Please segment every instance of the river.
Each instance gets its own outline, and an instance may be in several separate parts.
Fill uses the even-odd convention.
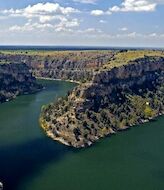
[[[62,96],[66,95],[67,91],[73,88],[75,84],[67,82],[57,81],[47,81],[39,81],[44,84],[46,89],[36,94],[21,96],[12,101],[0,105],[0,180],[4,185],[4,190],[110,190],[164,190],[164,153],[163,149],[164,145],[164,117],[160,117],[155,121],[141,125],[127,131],[99,141],[89,148],[78,150],[65,146],[48,138],[39,126],[38,121],[40,110],[42,105],[52,101]]]

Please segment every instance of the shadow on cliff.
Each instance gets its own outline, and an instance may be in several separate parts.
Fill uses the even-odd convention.
[[[63,158],[63,156],[67,153],[71,151],[71,148],[65,146],[57,143],[55,143],[50,139],[45,139],[41,138],[43,139],[39,139],[19,145],[15,145],[6,147],[0,147],[0,181],[2,181],[4,185],[4,189],[7,190],[16,190],[24,178],[25,178],[36,173],[41,171],[44,166],[45,165],[51,161],[56,162]]]

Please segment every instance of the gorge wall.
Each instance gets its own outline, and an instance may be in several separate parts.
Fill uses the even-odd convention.
[[[101,67],[111,59],[118,51],[71,51],[57,52],[59,51],[51,52],[52,51],[40,52],[21,51],[15,52],[9,51],[8,53],[4,52],[0,53],[0,61],[2,62],[13,63],[23,63],[27,64],[30,68],[34,76],[39,77],[55,79],[70,80],[82,82],[84,82],[92,80],[92,78],[96,69],[98,70]]]
[[[37,84],[36,81],[36,80],[29,71],[29,67],[25,64],[20,64],[12,63],[10,64],[0,64],[0,102],[3,102],[8,101],[14,98],[19,95],[31,93],[33,93],[41,89],[42,88],[41,85]]]

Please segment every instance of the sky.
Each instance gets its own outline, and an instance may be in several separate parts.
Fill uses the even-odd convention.
[[[98,46],[121,47],[160,47],[164,48],[164,0],[47,0],[0,0],[0,45],[57,45],[61,46],[66,45],[77,46]]]

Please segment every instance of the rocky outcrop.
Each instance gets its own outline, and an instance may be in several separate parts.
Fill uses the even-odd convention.
[[[111,102],[112,101],[120,101],[121,103],[120,95],[121,97],[121,92],[136,93],[134,94],[140,95],[140,91],[142,94],[147,89],[152,90],[156,88],[156,85],[162,81],[158,81],[159,77],[163,77],[164,65],[164,57],[145,57],[145,58],[134,60],[136,61],[130,62],[129,63],[129,64],[114,68],[108,71],[104,71],[94,77],[91,87],[90,87],[85,91],[83,96],[87,99],[91,99],[93,98],[92,93],[93,92],[98,96],[102,96],[102,97],[107,95]]]
[[[118,132],[116,131],[124,130],[131,126],[147,121],[159,115],[164,113],[164,57],[149,57],[139,58],[119,67],[115,67],[109,70],[105,70],[97,73],[90,82],[80,85],[73,90],[65,99],[61,99],[57,102],[44,107],[43,107],[40,119],[41,125],[50,137],[67,145],[79,148],[91,145],[94,142],[100,138]]]
[[[42,88],[41,85],[37,84],[36,81],[36,80],[29,71],[29,67],[25,64],[16,64],[13,63],[9,64],[0,64],[0,102],[3,102],[8,101],[14,98],[19,95],[33,93],[41,89]]]
[[[23,52],[22,50],[22,52],[12,53],[11,52],[7,53],[0,53],[0,58],[1,62],[22,63],[22,62],[28,65],[30,68],[34,76],[39,77],[50,78],[55,79],[70,80],[84,82],[92,80],[92,78],[94,74],[94,70],[95,70],[101,67],[111,59],[117,52],[118,51],[78,51],[50,52],[49,51],[45,52],[33,52],[31,53],[27,51]]]

